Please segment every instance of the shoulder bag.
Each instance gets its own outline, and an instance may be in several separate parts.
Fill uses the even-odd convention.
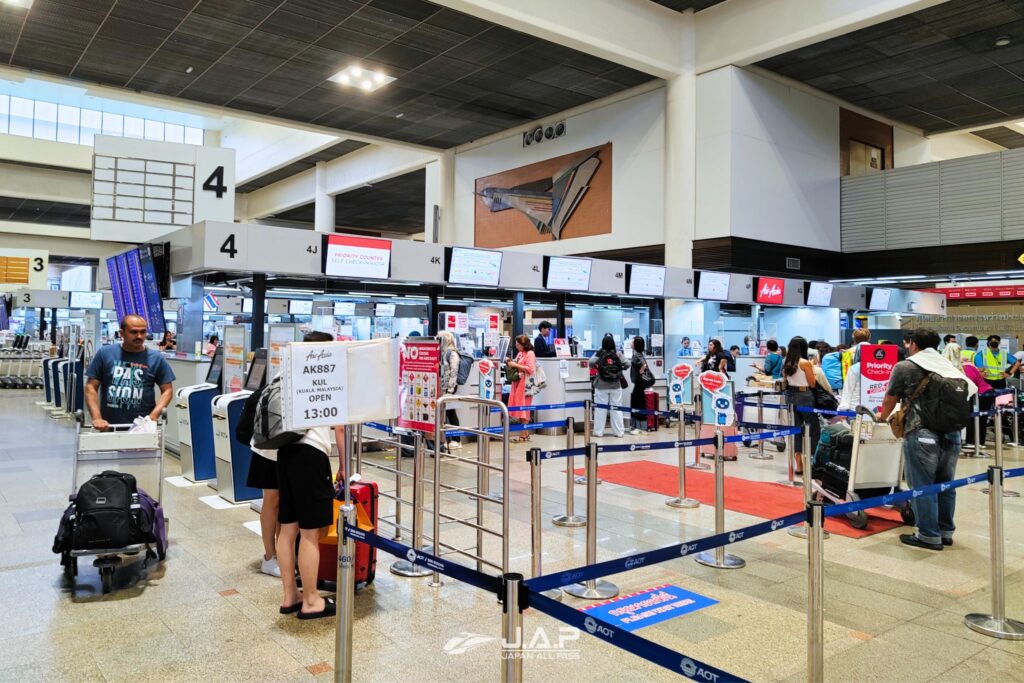
[[[917,399],[926,388],[931,379],[931,373],[928,373],[918,384],[907,399],[901,400],[901,404],[898,410],[893,411],[888,420],[895,438],[903,438],[906,432],[905,427],[906,416],[911,407],[912,402]]]

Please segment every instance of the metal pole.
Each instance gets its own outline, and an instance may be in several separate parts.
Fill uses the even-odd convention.
[[[995,448],[995,467],[1002,469],[1003,465],[1003,453],[1001,411],[997,409],[995,415],[995,437],[996,441]],[[1007,490],[1001,486],[1003,497],[1020,497],[1020,493],[1015,491]],[[990,487],[984,487],[981,492],[988,494],[991,493]]]
[[[808,504],[808,523],[810,527],[808,549],[808,596],[807,629],[807,679],[809,683],[819,683],[824,680],[823,614],[824,610],[823,601],[823,507],[821,503]]]
[[[1024,640],[1024,623],[1005,617],[1005,576],[1004,553],[1003,504],[1003,468],[997,464],[988,468],[991,491],[989,502],[990,514],[990,540],[992,595],[992,615],[976,613],[966,615],[964,624],[974,631],[1000,639],[1013,640]]]
[[[725,492],[724,477],[724,435],[721,429],[716,429],[715,434],[716,445],[715,450],[715,531],[717,535],[725,532],[724,505]],[[726,552],[724,546],[718,546],[713,552],[705,551],[697,555],[695,559],[700,564],[714,568],[737,569],[745,567],[745,560],[737,556]]]
[[[1012,418],[1012,428],[1013,432],[1008,445],[1014,446],[1018,446],[1019,434],[1018,398],[1018,393],[1016,388],[1014,388],[1011,395],[1012,397],[1012,407],[1013,411]]]
[[[424,441],[423,434],[418,431],[414,433],[413,482],[413,502],[412,547],[416,549],[423,549],[435,554],[433,547],[428,549],[423,548],[423,514],[424,502],[423,498],[424,490]],[[390,570],[394,574],[405,577],[421,577],[431,575],[432,572],[421,566],[403,559],[395,562],[391,565]]]
[[[593,404],[590,399],[584,402],[584,414],[585,418],[584,427],[584,444],[589,450],[592,440]],[[574,478],[576,484],[587,485],[587,475],[581,475]],[[596,483],[601,484],[602,482],[599,478]]]
[[[395,522],[394,535],[393,539],[397,541],[401,541],[401,523],[403,478],[403,472],[404,451],[400,438],[392,432],[392,436],[397,439],[395,454]],[[357,425],[357,440],[360,445],[357,455],[359,465],[357,466],[361,473],[362,435],[362,425]]]
[[[338,567],[335,654],[335,681],[341,683],[351,683],[352,678],[354,602],[355,594],[355,552],[354,541],[344,533],[344,525],[356,526],[357,522],[355,506],[348,502],[340,511],[337,530],[339,540],[338,549]]]
[[[696,419],[694,425],[694,434],[695,438],[700,438],[703,425],[703,416],[702,397],[699,395],[694,397],[694,404]],[[695,458],[693,463],[689,468],[703,471],[710,470],[711,466],[701,461],[700,447],[695,449]],[[681,407],[681,419],[685,419],[685,412]]]
[[[813,502],[813,480],[811,476],[811,469],[812,463],[809,426],[805,424],[802,435],[802,467],[804,474],[802,479],[804,491],[805,505],[810,506]],[[808,539],[808,527],[804,525],[794,525],[787,530],[791,536]],[[859,424],[859,417],[855,425],[855,433],[860,435]],[[822,538],[827,540],[829,533],[822,528]]]
[[[759,389],[756,393],[757,399],[757,424],[765,424],[764,413],[764,391]],[[748,456],[752,459],[767,460],[774,457],[772,453],[765,454],[764,439],[759,439],[757,445],[757,452]],[[744,394],[744,402],[749,395],[750,394]]]
[[[587,474],[586,551],[586,559],[587,565],[595,564],[597,560],[596,556],[597,534],[596,524],[597,514],[597,475],[598,445],[593,443],[588,445],[586,459]],[[600,579],[592,579],[582,583],[576,583],[563,587],[563,591],[572,596],[585,599],[607,599],[618,595],[619,591],[618,587],[610,582]]]
[[[542,478],[540,448],[532,448],[527,451],[527,460],[530,465],[531,487],[531,561],[534,579],[542,575]],[[551,589],[542,593],[550,599],[561,600],[562,593],[560,589]]]
[[[803,486],[802,483],[795,481],[794,458],[795,460],[795,440],[793,435],[786,436],[787,446],[787,479],[776,482],[779,484],[794,487]],[[789,424],[795,427],[796,421],[796,415],[795,406],[790,405],[789,416]]]
[[[686,497],[686,449],[681,445],[677,448],[678,462],[678,495],[674,498],[670,498],[665,501],[666,505],[674,508],[687,509],[697,508],[701,504],[697,500]],[[680,442],[685,441],[685,420],[682,415],[678,425],[677,438]]]
[[[523,676],[522,655],[522,606],[520,602],[520,592],[524,576],[518,573],[507,573],[502,576],[503,593],[501,602],[503,611],[502,620],[502,654],[501,683],[522,683]]]
[[[432,513],[432,539],[434,554],[439,556],[441,552],[440,532],[441,522],[440,510],[441,488],[441,447],[440,440],[445,437],[443,427],[445,418],[444,413],[444,397],[437,402],[435,418],[434,443],[433,490]],[[439,587],[444,585],[439,572],[433,572],[430,584],[431,587]]]
[[[363,445],[362,435],[363,425],[360,423],[355,426],[355,473],[362,474],[362,443]],[[400,496],[400,487],[396,486],[398,491]],[[396,515],[398,511],[398,506],[396,503]],[[398,452],[399,458],[401,454],[400,449]]]
[[[974,397],[974,442],[973,457],[980,457],[980,426],[981,422],[979,412],[980,414],[980,398],[977,392]]]
[[[477,466],[477,491],[478,497],[475,498],[476,518],[477,527],[476,531],[475,548],[477,571],[482,572],[484,568],[482,559],[484,555],[484,533],[482,529],[484,522],[484,501],[480,496],[489,494],[490,482],[490,470],[485,467]],[[476,447],[477,463],[489,462],[489,439],[479,434],[476,437]],[[489,407],[482,405],[477,405],[477,419],[478,429],[485,430],[488,420]],[[484,378],[480,378],[481,383]]]
[[[555,516],[552,520],[553,524],[560,527],[576,528],[585,526],[587,520],[582,516],[576,515],[574,511],[574,457],[570,456],[566,460],[566,497],[565,514]],[[566,449],[574,448],[575,436],[574,432],[575,424],[574,417],[566,417],[566,428],[567,432],[566,443]]]

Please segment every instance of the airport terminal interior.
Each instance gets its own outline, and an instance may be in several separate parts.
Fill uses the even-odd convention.
[[[671,681],[1024,681],[1024,2],[992,0],[0,0],[0,681]]]

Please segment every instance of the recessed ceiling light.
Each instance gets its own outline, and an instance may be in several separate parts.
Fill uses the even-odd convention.
[[[995,45],[998,47],[1008,46],[1011,42],[1011,37],[1007,35],[998,36],[995,40]]]
[[[193,66],[189,66],[185,69],[185,73],[187,74],[191,74],[194,70],[194,68]]]
[[[396,116],[394,117],[399,119],[404,117],[404,113],[399,113],[395,115]]]
[[[33,0],[3,0],[3,4],[5,4],[25,9],[30,9],[33,3]]]
[[[372,92],[392,82],[396,79],[380,71],[375,71],[371,72],[358,66],[353,65],[335,74],[328,79],[329,80],[344,86],[354,86],[358,87],[365,92]]]

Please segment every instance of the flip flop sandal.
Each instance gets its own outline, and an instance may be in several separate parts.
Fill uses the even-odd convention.
[[[327,597],[329,598],[325,598],[325,607],[320,611],[311,613],[303,612],[300,610],[296,613],[299,620],[309,620],[329,617],[333,617],[336,613],[336,606],[334,598]]]
[[[290,606],[285,607],[283,606],[279,607],[279,613],[283,615],[291,614],[299,611],[303,603],[301,599],[299,601]]]

